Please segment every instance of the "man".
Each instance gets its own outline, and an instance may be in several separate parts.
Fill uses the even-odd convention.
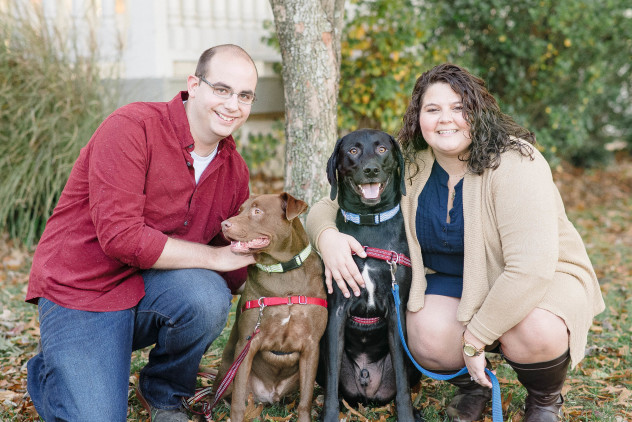
[[[249,195],[247,166],[236,150],[231,134],[249,118],[257,81],[257,72],[250,55],[235,45],[219,45],[202,53],[194,75],[187,78],[187,89],[167,103],[134,103],[118,109],[104,121],[81,152],[35,252],[26,300],[39,305],[41,349],[28,363],[28,390],[40,416],[47,421],[126,421],[131,351],[154,344],[148,363],[141,371],[137,394],[151,414],[151,421],[188,421],[180,405],[182,397],[193,395],[198,367],[203,354],[225,326],[233,293],[245,281],[245,267],[255,261],[252,257],[233,254],[221,233],[221,222],[235,214]]]

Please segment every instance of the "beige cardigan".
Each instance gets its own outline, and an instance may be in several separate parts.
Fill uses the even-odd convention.
[[[463,184],[464,236],[464,272],[463,292],[456,316],[476,338],[489,345],[514,326],[536,307],[548,310],[564,319],[570,333],[570,350],[573,367],[583,359],[588,333],[594,316],[605,308],[597,279],[580,236],[566,215],[560,195],[553,181],[549,165],[538,151],[534,151],[534,161],[513,150],[503,153],[500,167],[494,170],[488,169],[482,175],[466,174]],[[407,185],[407,194],[401,202],[413,268],[413,277],[407,309],[412,312],[420,310],[424,304],[426,281],[420,246],[417,238],[415,225],[418,197],[429,177],[434,160],[431,150],[424,150],[418,156],[419,171]],[[338,208],[337,203],[326,198],[313,206],[307,218],[306,228],[314,246],[323,230],[335,227],[335,216]]]

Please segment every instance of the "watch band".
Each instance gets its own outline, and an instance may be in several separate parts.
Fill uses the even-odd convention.
[[[466,342],[464,335],[465,331],[463,332],[462,341],[463,352],[466,356],[473,357],[478,356],[485,352],[485,346],[480,347],[482,348],[477,348],[477,347],[471,344]]]

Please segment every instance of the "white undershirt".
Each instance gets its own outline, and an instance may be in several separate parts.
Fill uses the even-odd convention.
[[[193,165],[195,172],[195,178],[196,184],[198,183],[201,175],[217,154],[217,146],[210,155],[203,157],[198,155],[194,152],[190,152],[193,159]]]
[[[194,161],[193,165],[194,167],[196,184],[198,183],[201,176],[204,171],[208,166],[217,154],[217,150],[218,144],[213,152],[209,155],[205,157],[199,156],[195,152],[191,152],[191,155]],[[186,106],[187,101],[186,100],[182,102]]]

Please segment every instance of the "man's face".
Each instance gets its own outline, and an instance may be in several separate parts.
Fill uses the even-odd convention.
[[[192,134],[196,143],[195,147],[196,153],[205,155],[210,152],[220,140],[230,135],[246,121],[253,105],[244,104],[238,101],[238,95],[232,95],[228,98],[222,98],[214,94],[213,88],[196,76],[190,76],[188,81],[189,91],[189,101],[187,107],[187,112]],[[254,93],[257,82],[257,73],[252,63],[245,57],[225,52],[220,52],[215,55],[207,66],[205,79],[215,86],[231,90],[236,94],[244,92]]]

